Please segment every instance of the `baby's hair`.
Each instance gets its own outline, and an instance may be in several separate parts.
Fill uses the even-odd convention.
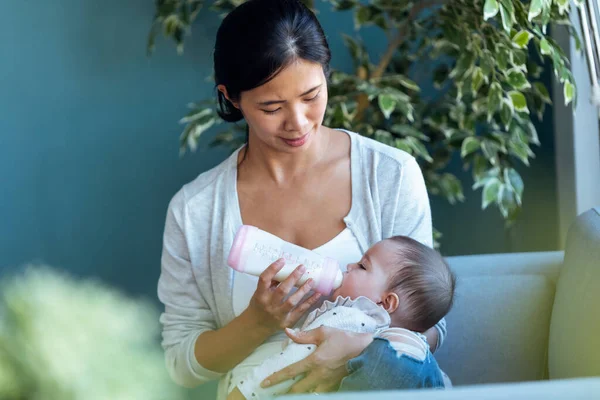
[[[399,295],[401,303],[399,307],[409,316],[404,318],[400,322],[404,328],[419,332],[424,332],[439,322],[451,309],[453,302],[456,279],[443,257],[435,250],[415,240],[405,236],[396,236],[386,239],[397,245],[395,249],[396,259],[391,262],[398,270],[391,276],[389,289]]]

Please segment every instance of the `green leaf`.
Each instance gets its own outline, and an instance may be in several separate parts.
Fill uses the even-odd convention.
[[[455,175],[449,173],[445,173],[437,179],[441,190],[446,198],[450,204],[455,204],[457,200],[461,202],[465,200],[461,183]]]
[[[522,49],[526,48],[530,40],[533,36],[529,31],[525,30],[521,30],[516,34],[512,37],[512,42],[514,47]]]
[[[501,212],[504,218],[509,218],[510,215],[514,213],[517,208],[517,205],[514,197],[514,193],[511,187],[506,185],[502,184],[499,189],[497,197],[497,202],[499,206]]]
[[[475,181],[481,181],[483,178],[488,167],[488,163],[486,158],[480,154],[475,154],[473,162],[472,176]]]
[[[424,144],[416,138],[412,137],[407,137],[405,140],[414,152],[414,154],[418,155],[419,156],[428,162],[431,163],[433,162],[433,158],[431,157]]]
[[[531,151],[527,143],[522,140],[513,134],[509,142],[509,153],[515,156],[521,160],[525,165],[529,166],[529,161],[530,151]]]
[[[461,148],[461,157],[463,158],[472,153],[476,151],[480,148],[480,144],[479,140],[475,137],[467,137],[463,142]]]
[[[398,82],[403,86],[408,89],[418,92],[421,90],[419,86],[413,81],[404,76],[398,75],[397,78]]]
[[[478,67],[475,67],[472,77],[471,87],[473,96],[475,96],[481,87],[484,81],[488,78],[484,76],[482,68]]]
[[[509,99],[510,98],[515,110],[519,112],[529,113],[529,110],[527,106],[527,102],[525,97],[521,92],[515,91],[512,91],[508,92]]]
[[[501,147],[497,143],[493,141],[485,138],[481,145],[481,148],[485,156],[493,165],[497,165],[498,157],[498,153]]]
[[[504,174],[505,182],[513,189],[518,205],[521,205],[522,201],[522,196],[524,188],[524,184],[522,179],[519,173],[515,169],[511,168],[504,169]]]
[[[389,145],[393,145],[395,142],[393,135],[389,132],[381,129],[377,129],[374,133],[374,139],[382,143]]]
[[[484,20],[488,21],[487,20],[496,16],[499,10],[499,6],[497,1],[495,0],[487,0],[485,1],[484,10]]]
[[[554,0],[555,4],[559,5],[558,6],[558,10],[560,15],[564,15],[569,9],[569,0]]]
[[[343,11],[351,9],[356,6],[358,2],[355,0],[338,0],[334,2],[334,9],[337,11]]]
[[[485,50],[484,54],[485,55],[480,58],[480,65],[482,72],[486,78],[490,75],[495,68],[495,63],[493,57],[493,56],[489,50]]]
[[[500,118],[506,129],[509,127],[513,117],[514,113],[514,107],[511,101],[503,97],[502,101],[500,113]]]
[[[566,106],[572,101],[573,101],[575,94],[575,88],[573,84],[569,81],[565,81],[563,89],[563,93],[565,101],[565,106]]]
[[[503,27],[507,34],[511,34],[510,33],[515,20],[514,13],[514,7],[511,0],[501,0],[500,11],[502,22]]]
[[[546,104],[552,104],[552,102],[548,91],[545,85],[541,82],[534,82],[533,86],[535,91],[542,99]]]
[[[396,133],[405,137],[410,136],[417,138],[423,141],[429,141],[430,138],[414,127],[410,125],[395,124],[389,129],[394,133]]]
[[[493,178],[488,180],[483,189],[482,196],[482,209],[487,209],[488,205],[497,201],[501,185],[501,181],[497,178]]]
[[[413,154],[413,151],[411,147],[406,141],[405,139],[396,139],[394,143],[394,146],[399,149],[404,151],[410,154]]]
[[[530,4],[530,6],[528,14],[528,20],[531,21],[536,17],[540,15],[542,11],[543,5],[544,0],[532,0]]]
[[[413,81],[408,78],[404,75],[400,74],[394,74],[392,75],[386,75],[381,78],[371,80],[375,83],[386,85],[391,85],[398,84],[410,90],[418,92],[422,89]]]
[[[531,121],[532,120],[527,120],[524,126],[524,129],[529,142],[539,146],[541,145],[537,131],[534,125]]]
[[[542,55],[552,55],[553,53],[553,49],[548,40],[544,38],[540,42],[540,51]]]
[[[343,40],[345,44],[349,49],[351,55],[355,63],[360,63],[362,60],[363,53],[363,49],[360,43],[350,36],[345,34],[343,36]]]
[[[208,116],[213,113],[213,110],[209,108],[206,108],[199,111],[198,110],[194,110],[184,117],[180,119],[179,123],[183,124],[186,123],[190,123],[199,120]]]
[[[500,70],[504,70],[507,69],[509,57],[510,57],[510,54],[507,48],[506,48],[502,45],[497,45],[496,48],[496,61],[497,65]]]
[[[501,85],[497,82],[491,83],[490,89],[488,95],[488,112],[487,117],[488,123],[492,118],[493,116],[499,108],[501,104],[502,98],[502,90]]]
[[[378,100],[379,107],[386,119],[389,119],[396,106],[396,101],[391,95],[387,94],[383,94],[379,95]]]
[[[507,71],[507,79],[509,84],[515,89],[522,90],[527,89],[531,87],[531,85],[523,72],[515,68],[511,68],[511,69]]]
[[[364,25],[369,22],[369,21],[371,17],[371,11],[369,7],[367,6],[361,5],[355,13],[354,16],[354,20],[355,28],[356,30],[360,29],[361,26]]]
[[[527,54],[525,50],[518,49],[514,49],[510,52],[510,56],[509,56],[511,64],[516,68],[524,72],[527,72]]]
[[[475,54],[467,51],[462,53],[462,54],[458,59],[455,68],[451,72],[449,76],[452,78],[459,79],[461,78],[471,70],[475,61]]]

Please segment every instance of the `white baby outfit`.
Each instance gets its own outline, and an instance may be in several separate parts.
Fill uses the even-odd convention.
[[[361,296],[353,300],[348,297],[338,297],[334,302],[325,301],[322,306],[309,314],[300,331],[306,331],[323,326],[341,329],[358,333],[373,333],[380,337],[389,339],[395,349],[399,352],[405,352],[416,358],[424,358],[428,347],[423,335],[400,328],[389,328],[390,320],[389,314],[380,306],[369,299]],[[299,377],[278,384],[268,388],[261,388],[260,383],[267,377],[283,368],[307,357],[315,350],[316,345],[310,344],[298,344],[288,339],[283,341],[267,343],[260,346],[251,355],[232,370],[228,391],[231,392],[236,386],[248,400],[267,399],[287,392]],[[391,341],[403,335],[408,340]]]

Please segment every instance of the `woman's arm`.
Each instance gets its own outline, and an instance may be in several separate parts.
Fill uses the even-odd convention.
[[[272,264],[260,275],[257,288],[251,299],[247,309],[223,328],[213,331],[208,331],[199,336],[195,348],[195,356],[199,363],[214,371],[227,372],[241,362],[269,336],[282,329],[294,325],[302,316],[320,297],[320,293],[315,293],[307,299],[303,300],[312,288],[312,279],[308,281],[289,297],[287,295],[304,273],[304,267],[300,266],[285,280],[280,284],[272,280],[285,264],[281,259]]]
[[[310,279],[291,296],[287,297],[291,289],[302,275],[302,265],[281,284],[271,280],[284,265],[282,261],[274,263],[260,275],[258,287],[251,300],[248,309],[219,330],[214,317],[198,286],[193,274],[184,231],[182,227],[183,194],[179,192],[173,199],[169,207],[165,228],[161,266],[161,274],[158,285],[158,296],[166,308],[160,319],[163,326],[163,345],[168,371],[175,382],[183,386],[192,387],[217,378],[243,360],[261,343],[269,336],[278,330],[294,324],[319,298],[318,292],[304,300],[313,285]]]

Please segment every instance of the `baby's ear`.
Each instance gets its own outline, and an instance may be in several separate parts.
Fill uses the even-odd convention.
[[[397,309],[399,305],[399,298],[397,294],[393,292],[386,292],[382,297],[381,305],[383,306],[386,311],[390,314],[394,313]]]

